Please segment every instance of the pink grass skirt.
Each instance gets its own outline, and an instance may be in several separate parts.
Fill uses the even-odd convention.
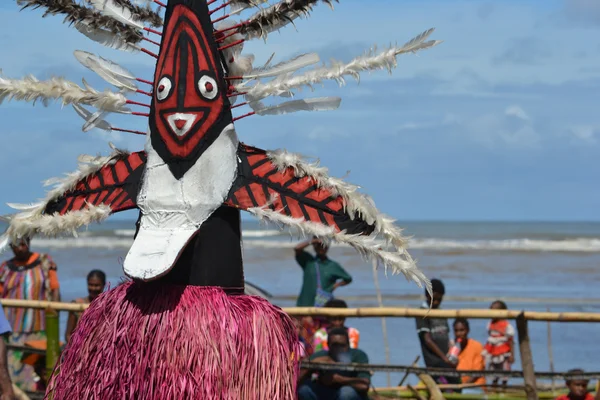
[[[156,283],[147,284],[127,282],[103,294],[94,301],[83,315],[49,383],[45,398],[55,400],[90,399],[106,400],[119,399],[155,400],[193,399],[254,400],[295,399],[296,384],[300,346],[293,322],[283,311],[260,297],[241,295],[228,295],[222,289],[213,287],[179,286]]]

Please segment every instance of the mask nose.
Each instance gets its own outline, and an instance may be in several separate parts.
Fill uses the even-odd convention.
[[[185,125],[187,121],[183,119],[176,119],[174,122],[175,125],[177,129],[182,130]]]

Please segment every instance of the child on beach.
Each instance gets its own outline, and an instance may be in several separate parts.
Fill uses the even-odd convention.
[[[487,328],[489,336],[483,352],[486,362],[488,370],[505,371],[511,371],[511,366],[514,362],[514,340],[515,330],[508,320],[502,319],[492,319]],[[491,304],[490,309],[495,310],[506,310],[507,306],[503,301],[497,300]],[[494,385],[498,384],[500,378],[496,377],[493,381]],[[501,378],[503,385],[507,384],[508,378]]]
[[[588,392],[588,387],[589,381],[584,379],[566,379],[566,385],[569,390],[568,394],[557,397],[556,400],[594,400],[594,396]],[[573,369],[568,371],[568,373],[573,374],[582,374],[585,372],[581,369]]]

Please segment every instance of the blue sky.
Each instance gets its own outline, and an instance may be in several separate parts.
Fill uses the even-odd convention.
[[[258,65],[274,52],[278,61],[302,52],[317,51],[324,61],[334,58],[347,61],[373,45],[384,46],[397,41],[401,43],[432,26],[437,28],[432,38],[444,40],[442,45],[421,54],[400,56],[398,67],[391,76],[384,72],[363,75],[360,84],[350,80],[342,89],[331,83],[317,89],[316,95],[339,95],[344,99],[339,110],[326,113],[301,113],[285,116],[248,118],[237,123],[238,134],[243,142],[267,149],[281,148],[318,158],[336,176],[346,176],[353,183],[361,185],[383,211],[399,219],[496,220],[597,220],[600,201],[600,112],[600,2],[595,0],[479,1],[341,0],[333,12],[325,5],[318,6],[311,18],[270,37],[266,46],[261,40],[248,43],[245,51],[256,55]],[[143,147],[144,138],[98,132],[81,133],[81,122],[71,108],[54,104],[47,108],[13,102],[0,106],[4,147],[0,161],[1,203],[34,201],[45,193],[40,181],[74,170],[78,154],[108,153],[107,140],[136,151]],[[19,11],[14,1],[0,4],[0,43],[4,53],[0,62],[4,75],[15,78],[31,72],[42,79],[57,74],[77,82],[84,77],[99,88],[106,86],[76,62],[71,53],[76,49],[85,49],[122,63],[142,77],[152,78],[152,59],[144,55],[129,55],[96,46],[56,17],[40,18],[41,11]],[[144,121],[133,117],[112,117],[113,125],[145,130]],[[0,214],[11,212],[2,204]]]

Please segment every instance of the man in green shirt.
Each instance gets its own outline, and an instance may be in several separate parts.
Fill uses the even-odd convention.
[[[370,384],[370,373],[366,371],[357,372],[341,371],[324,371],[318,372],[318,377],[316,381],[309,380],[305,382],[316,371],[304,369],[300,371],[300,385],[298,391],[298,400],[368,400],[367,394]],[[318,363],[353,363],[368,364],[368,356],[362,350],[350,348],[349,339],[347,329],[343,328],[330,329],[328,338],[329,350],[317,352],[310,357],[311,361]]]
[[[312,240],[300,243],[295,248],[295,256],[296,260],[303,270],[303,281],[301,291],[297,301],[297,307],[310,307],[315,306],[315,298],[317,294],[317,288],[320,282],[320,288],[331,295],[330,299],[333,298],[333,291],[339,287],[347,285],[352,281],[352,277],[337,263],[327,257],[328,248],[320,239],[314,238]],[[316,257],[304,250],[312,244],[316,254]]]

